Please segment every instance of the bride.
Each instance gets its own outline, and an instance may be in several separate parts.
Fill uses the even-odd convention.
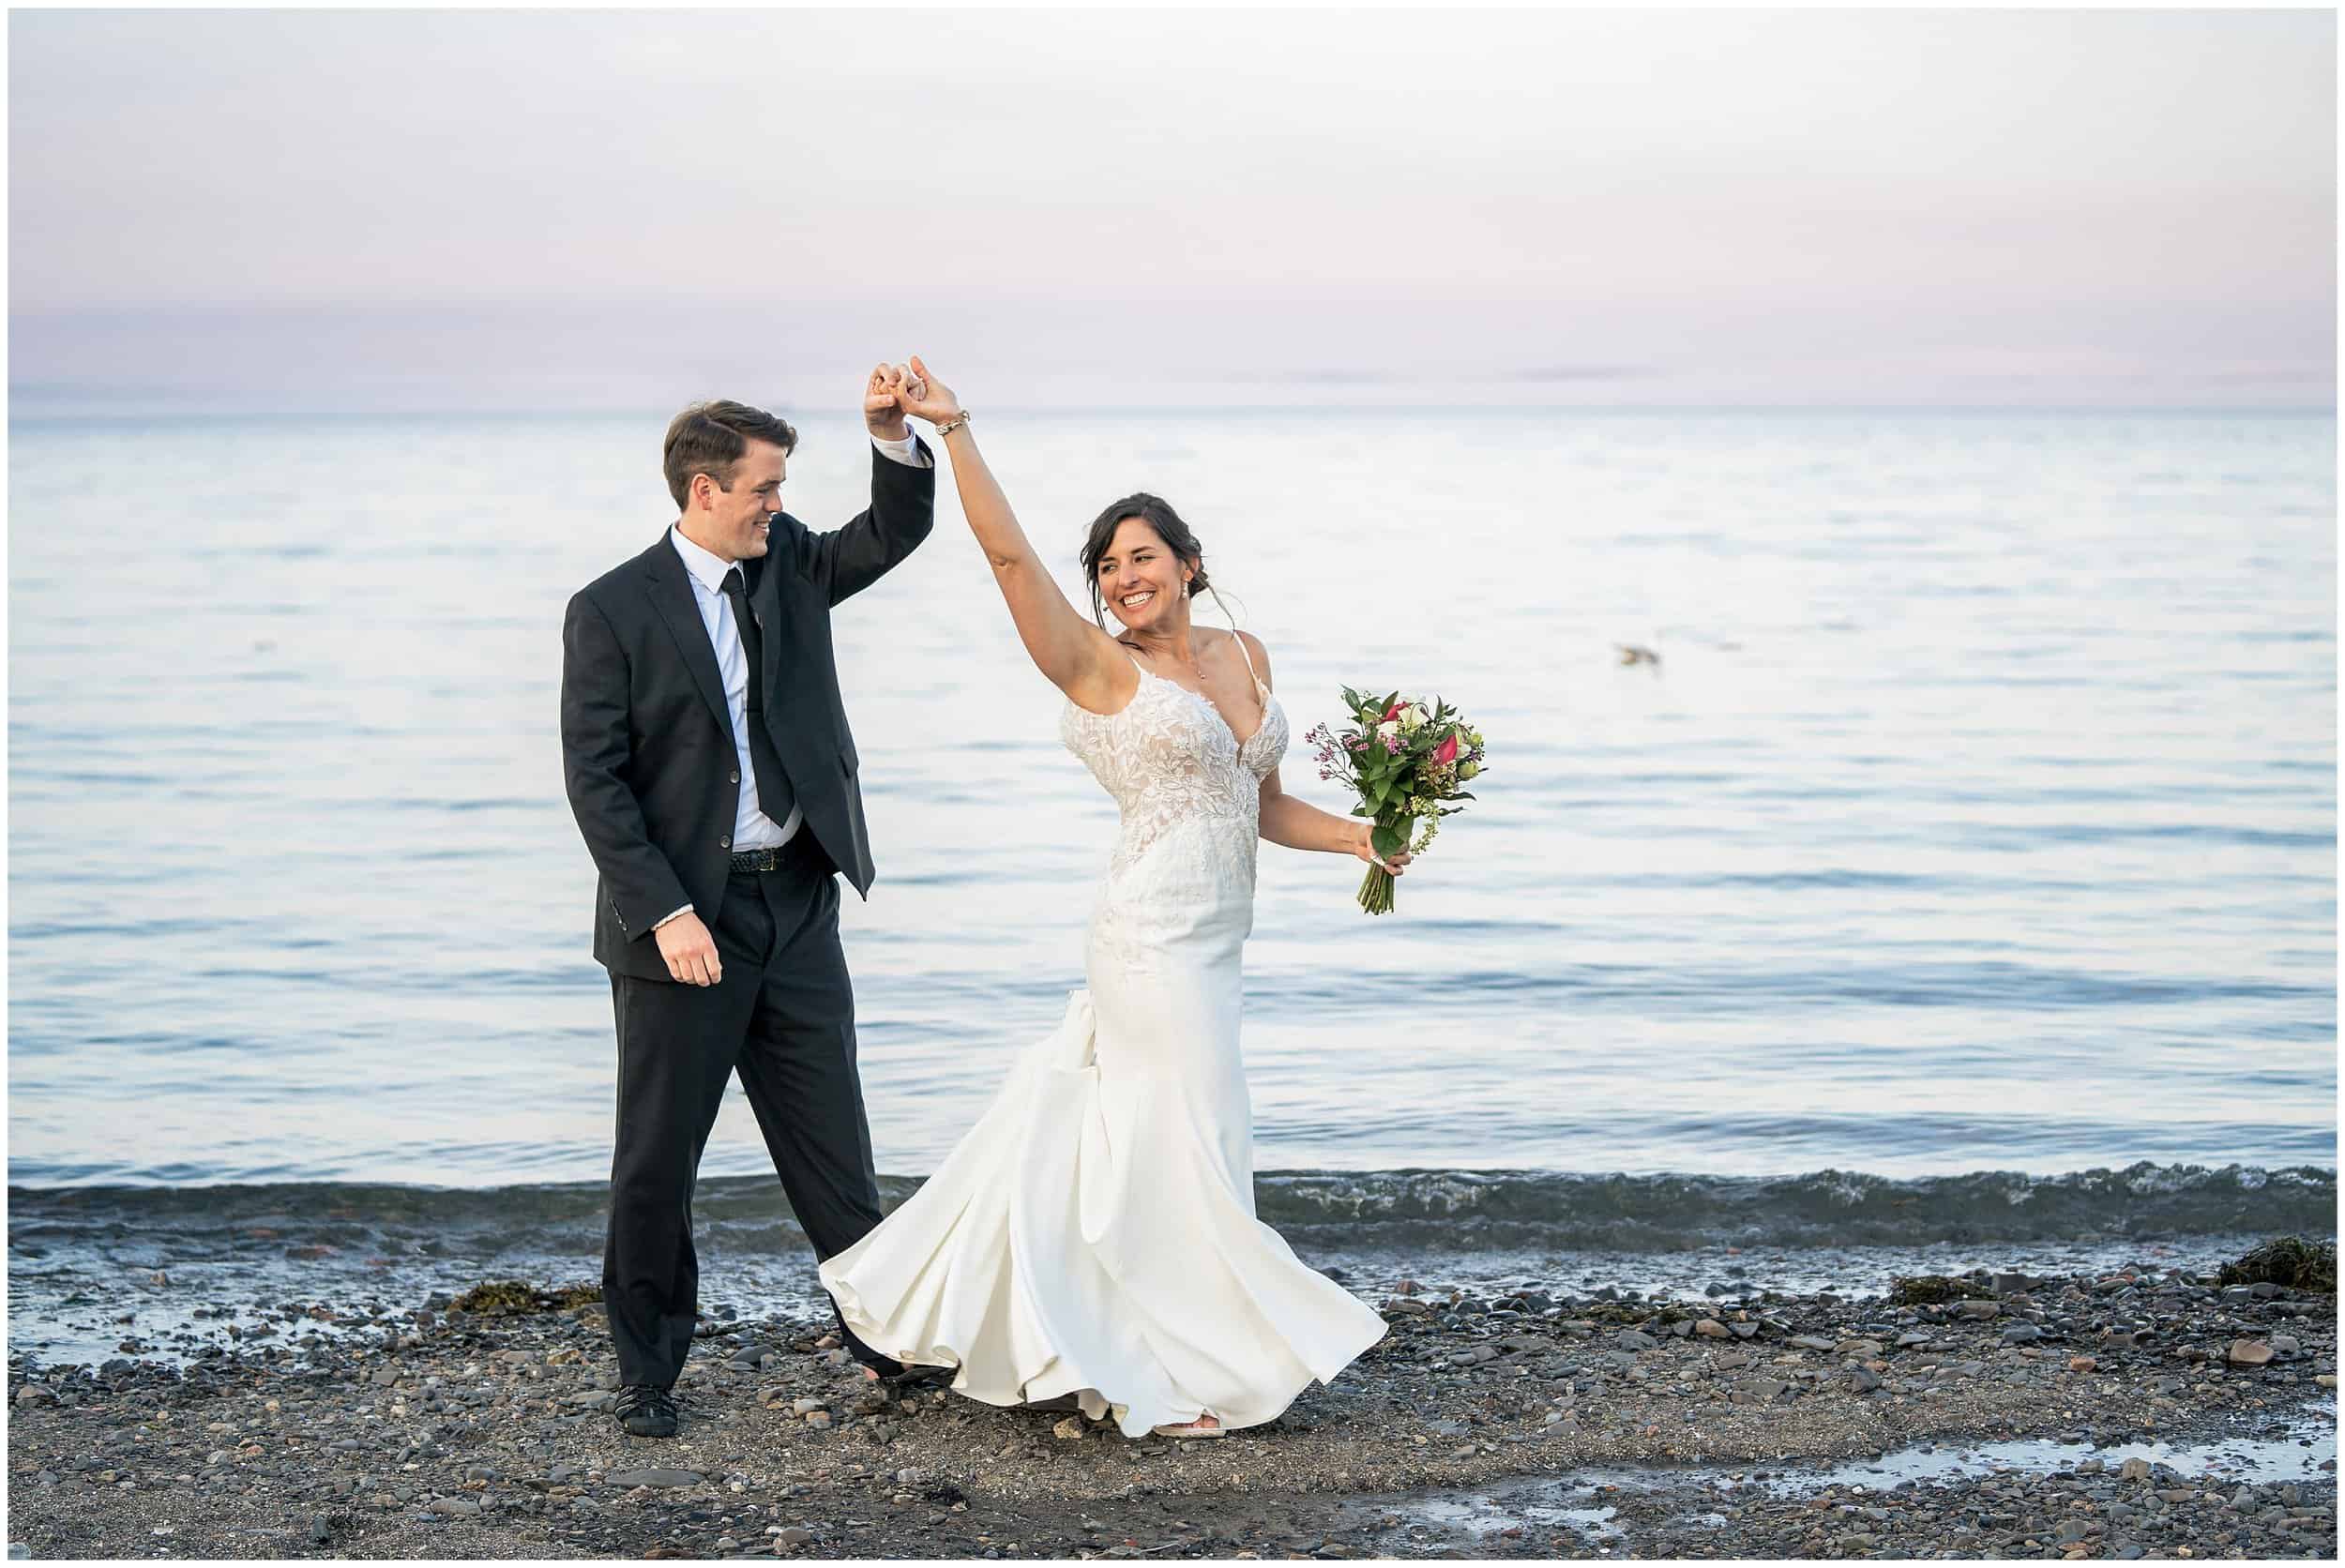
[[[1093,525],[1081,557],[1091,580],[1093,621],[1073,609],[1032,548],[977,448],[957,398],[915,357],[898,401],[906,413],[933,423],[950,458],[962,507],[1036,666],[1067,696],[1060,734],[1120,806],[1121,831],[1087,930],[1084,989],[1074,992],[1059,1028],[1020,1055],[990,1107],[920,1189],[861,1241],[821,1263],[820,1276],[857,1336],[903,1364],[952,1367],[955,1391],[1001,1407],[1072,1396],[1093,1421],[1112,1414],[1126,1436],[1211,1437],[1274,1420],[1314,1378],[1325,1383],[1386,1332],[1381,1315],[1304,1263],[1255,1213],[1249,1105],[1239,1048],[1242,943],[1251,929],[1257,840],[1376,860],[1367,822],[1335,817],[1282,793],[1277,769],[1290,729],[1269,688],[1269,656],[1252,635],[1193,626],[1192,595],[1210,591],[1198,541],[1164,501],[1139,494],[1109,507]],[[1103,629],[1112,607],[1123,636]]]

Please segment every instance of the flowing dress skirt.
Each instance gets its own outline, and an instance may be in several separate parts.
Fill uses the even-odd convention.
[[[1086,942],[1087,989],[1073,991],[1059,1027],[1021,1052],[987,1109],[921,1188],[859,1243],[822,1263],[820,1274],[854,1331],[874,1349],[908,1364],[956,1366],[955,1391],[1000,1407],[1073,1395],[1093,1420],[1112,1414],[1127,1436],[1211,1414],[1231,1430],[1273,1421],[1314,1378],[1325,1383],[1386,1332],[1380,1314],[1297,1259],[1282,1237],[1255,1217],[1250,1115],[1239,1046],[1242,942],[1251,927],[1252,873],[1203,822],[1174,829],[1104,889]]]

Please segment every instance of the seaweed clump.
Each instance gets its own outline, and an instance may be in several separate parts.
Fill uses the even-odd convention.
[[[1569,1315],[1579,1319],[1620,1326],[1642,1326],[1652,1322],[1666,1326],[1681,1321],[1720,1316],[1717,1308],[1690,1306],[1676,1302],[1613,1302],[1596,1301],[1572,1308]]]
[[[1977,1288],[1965,1282],[1940,1275],[1920,1275],[1894,1277],[1889,1294],[1890,1300],[1899,1305],[1941,1304],[1968,1298],[1977,1293]]]
[[[516,1316],[569,1309],[602,1300],[599,1285],[576,1285],[542,1289],[517,1279],[478,1284],[452,1302],[450,1310],[489,1317]]]
[[[2219,1269],[2217,1285],[2269,1283],[2294,1289],[2337,1294],[2337,1251],[2335,1243],[2311,1244],[2292,1235],[2269,1241]]]

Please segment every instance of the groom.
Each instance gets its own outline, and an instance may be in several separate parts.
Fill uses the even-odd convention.
[[[734,401],[696,404],[672,421],[664,446],[664,475],[680,515],[644,552],[580,590],[566,610],[560,716],[567,794],[598,873],[593,954],[610,972],[618,1045],[616,1121],[602,1294],[620,1367],[619,1425],[636,1436],[671,1437],[677,1424],[671,1390],[689,1350],[698,1299],[690,1203],[701,1156],[730,1079],[737,1069],[790,1203],[820,1259],[852,1245],[882,1217],[855,1061],[852,994],[839,933],[840,871],[866,897],[873,875],[851,738],[835,673],[830,610],[900,564],[931,532],[935,474],[930,450],[909,432],[896,399],[903,371],[883,364],[868,382],[863,410],[873,445],[870,506],[834,533],[815,534],[780,508],[780,489],[797,434],[783,419]],[[847,1334],[855,1357],[886,1376],[903,1369]]]

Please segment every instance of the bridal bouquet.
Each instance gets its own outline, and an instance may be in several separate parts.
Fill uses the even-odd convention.
[[[1316,744],[1321,778],[1346,781],[1360,798],[1352,814],[1373,819],[1372,844],[1378,856],[1388,857],[1404,850],[1420,854],[1435,837],[1441,818],[1464,808],[1444,803],[1475,798],[1459,787],[1483,770],[1485,753],[1482,734],[1438,698],[1430,706],[1394,693],[1378,701],[1346,686],[1341,695],[1353,723],[1339,732],[1324,722],[1304,736]],[[1361,907],[1372,915],[1393,910],[1393,876],[1371,866],[1358,894]],[[1422,836],[1410,844],[1411,823],[1423,822]]]

